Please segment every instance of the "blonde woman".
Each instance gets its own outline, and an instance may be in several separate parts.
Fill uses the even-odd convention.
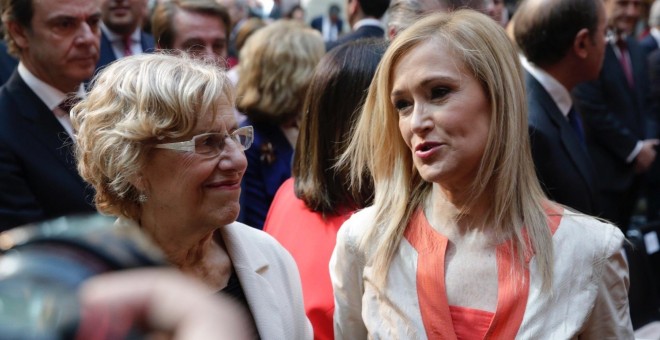
[[[276,192],[280,185],[291,176],[291,166],[294,148],[298,134],[298,121],[302,111],[303,102],[312,78],[314,70],[324,53],[324,45],[320,33],[300,23],[287,20],[279,20],[255,32],[245,43],[240,53],[240,63],[238,67],[239,81],[237,87],[237,109],[248,117],[241,125],[253,125],[255,133],[254,147],[246,152],[248,165],[242,186],[241,202],[242,210],[238,220],[255,228],[262,229],[266,215]]]
[[[363,112],[341,163],[351,166],[355,185],[360,185],[362,171],[367,168],[373,175],[375,190],[374,205],[353,215],[340,229],[330,266],[335,298],[335,335],[337,339],[391,338],[406,339],[513,339],[632,338],[627,296],[628,280],[627,266],[621,251],[623,235],[616,227],[571,211],[548,200],[540,189],[532,162],[528,139],[524,85],[517,54],[502,28],[487,16],[466,9],[449,14],[435,14],[419,21],[396,37],[386,51],[368,94]]]

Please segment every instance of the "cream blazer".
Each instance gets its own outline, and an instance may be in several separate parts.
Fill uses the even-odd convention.
[[[551,294],[541,292],[541,281],[534,256],[528,259],[527,284],[518,284],[498,266],[498,303],[486,339],[634,339],[629,313],[627,293],[629,284],[627,263],[622,252],[623,234],[615,227],[590,217],[562,210],[550,224],[553,229],[554,261],[554,275]],[[330,262],[330,269],[335,299],[334,330],[336,339],[456,339],[444,289],[444,255],[447,239],[432,229],[424,217],[419,236],[411,235],[409,226],[389,269],[386,288],[375,288],[373,271],[369,263],[371,251],[360,251],[358,243],[375,217],[375,208],[369,207],[355,214],[344,223],[337,236],[337,244]],[[427,244],[426,249],[415,243]]]
[[[219,229],[244,293],[261,339],[284,340],[282,339],[305,340],[313,339],[313,331],[304,309],[299,272],[293,258],[274,238],[262,231],[238,222],[234,222]],[[120,218],[115,224],[125,225],[130,224],[137,226],[135,222]]]

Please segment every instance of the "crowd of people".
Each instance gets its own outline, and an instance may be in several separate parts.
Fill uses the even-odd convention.
[[[245,0],[1,0],[4,41],[0,51],[0,231],[62,216],[97,212],[116,217],[115,226],[139,230],[152,239],[175,270],[138,272],[95,278],[80,293],[86,335],[95,321],[111,323],[128,318],[145,319],[154,331],[194,338],[212,338],[222,332],[226,338],[309,339],[575,339],[633,339],[635,330],[660,318],[659,283],[645,303],[654,313],[642,317],[628,296],[637,286],[629,271],[630,258],[641,251],[627,247],[626,237],[641,223],[660,222],[660,165],[655,157],[660,135],[660,0],[521,0],[513,6],[501,0],[347,0],[315,18],[305,18],[304,6],[275,1],[269,15]],[[179,289],[187,291],[180,306],[173,300]]]

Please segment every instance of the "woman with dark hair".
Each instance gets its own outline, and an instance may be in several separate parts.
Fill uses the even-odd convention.
[[[332,321],[334,305],[328,265],[339,226],[357,209],[362,208],[371,202],[372,191],[367,184],[362,191],[353,191],[347,184],[349,170],[334,167],[334,162],[345,149],[352,128],[356,122],[369,85],[386,46],[382,40],[363,40],[338,47],[327,54],[316,68],[306,100],[293,165],[293,178],[288,180],[279,188],[267,217],[264,230],[273,236],[293,255],[301,274],[306,312],[313,326],[316,339],[333,339]],[[364,182],[369,184],[370,178],[365,175]],[[290,223],[293,218],[297,223]]]

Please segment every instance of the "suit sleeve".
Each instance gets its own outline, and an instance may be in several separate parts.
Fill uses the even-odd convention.
[[[4,230],[33,221],[44,219],[42,208],[24,177],[24,171],[15,155],[7,146],[0,142],[0,231]]]
[[[650,55],[648,59],[649,63],[649,85],[650,89],[649,93],[650,101],[650,117],[652,117],[651,125],[653,128],[649,136],[657,138],[660,133],[660,49]]]
[[[349,236],[351,219],[349,219],[338,232],[336,245],[330,261],[330,275],[333,287],[335,304],[334,321],[334,331],[335,339],[344,339],[348,340],[357,339],[366,339],[368,333],[361,316],[362,310],[363,278],[364,259],[358,254],[356,242]]]
[[[619,158],[624,163],[636,146],[639,139],[635,134],[622,124],[608,108],[602,85],[600,79],[580,84],[574,89],[573,94],[576,101],[575,103],[585,122],[585,126],[588,134],[598,143],[603,145]]]
[[[594,307],[579,337],[583,339],[630,339],[634,338],[632,325],[630,317],[628,297],[629,282],[628,267],[622,248],[624,238],[622,233],[612,225],[613,232],[606,249],[606,253],[601,263],[595,263],[601,269],[596,273],[601,277],[594,277],[598,282],[598,290]]]

